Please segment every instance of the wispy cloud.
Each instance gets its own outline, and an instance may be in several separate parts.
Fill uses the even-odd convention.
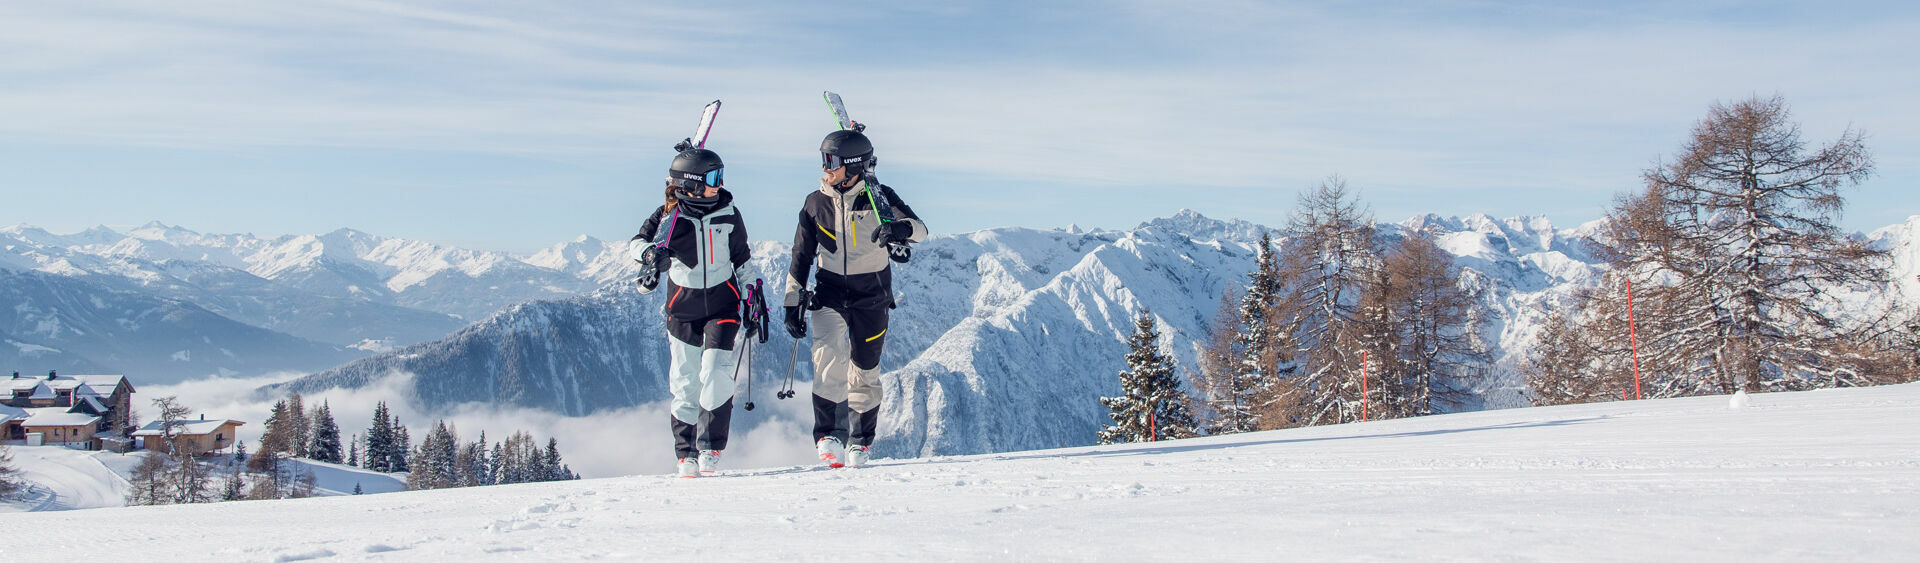
[[[18,55],[0,60],[0,140],[201,149],[344,147],[532,157],[622,174],[638,158],[651,170],[671,141],[688,133],[695,107],[717,96],[729,102],[715,141],[747,180],[800,184],[826,119],[815,96],[823,89],[841,90],[880,143],[889,174],[914,181],[932,214],[978,199],[1037,198],[1031,210],[937,215],[942,231],[1043,221],[1115,226],[1180,207],[1230,213],[1278,188],[1282,196],[1334,172],[1387,193],[1450,193],[1448,198],[1381,203],[1382,214],[1512,212],[1601,204],[1659,155],[1672,150],[1709,102],[1756,94],[1786,94],[1817,139],[1851,123],[1873,132],[1885,181],[1898,187],[1920,180],[1920,112],[1907,103],[1920,89],[1901,54],[1920,50],[1920,16],[1896,5],[1847,6],[1851,19],[1790,6],[1732,8],[1715,2],[1597,7],[1559,7],[1503,2],[1447,2],[1358,7],[1313,3],[1067,3],[916,6],[761,3],[735,7],[662,2],[468,5],[336,0],[272,5],[233,2],[17,4],[0,7],[0,50]],[[1104,192],[1140,206],[1093,210],[1034,186]]]
[[[416,446],[435,422],[445,421],[456,429],[462,441],[473,441],[483,432],[492,444],[518,431],[527,431],[541,443],[556,437],[565,462],[585,477],[670,473],[675,462],[665,402],[648,404],[581,417],[569,417],[543,411],[478,404],[462,405],[445,414],[424,414],[399,398],[406,396],[410,376],[401,374],[360,389],[334,389],[302,398],[308,409],[327,403],[344,437],[368,432],[376,403],[384,401],[407,428]],[[736,407],[732,440],[724,457],[724,468],[739,469],[806,464],[812,462],[811,413],[804,401],[764,400],[751,413]],[[238,434],[254,450],[273,403],[286,397],[261,397],[256,391],[259,387],[292,379],[298,375],[280,374],[253,378],[212,378],[171,385],[142,387],[136,397],[135,411],[151,416],[151,399],[171,395],[208,417],[247,421]]]

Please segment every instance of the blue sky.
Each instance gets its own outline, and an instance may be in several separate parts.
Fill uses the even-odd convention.
[[[478,248],[528,251],[582,234],[624,240],[657,202],[672,142],[691,133],[702,105],[716,97],[727,102],[710,143],[729,163],[728,178],[757,239],[787,239],[799,201],[816,182],[818,139],[832,128],[817,94],[837,90],[877,143],[882,175],[940,233],[1002,226],[1122,228],[1184,208],[1276,225],[1285,221],[1298,191],[1336,173],[1360,190],[1381,221],[1421,214],[1546,215],[1564,227],[1597,218],[1615,193],[1638,187],[1641,172],[1678,148],[1712,102],[1779,93],[1788,99],[1810,143],[1828,142],[1849,126],[1867,131],[1879,175],[1852,191],[1843,227],[1867,231],[1920,213],[1920,76],[1910,60],[1920,49],[1920,10],[1909,3],[1619,2],[1570,7],[1504,2],[1320,3],[1205,2],[477,3],[316,0],[296,3],[178,2],[0,3],[0,224],[29,223],[65,233],[101,224],[124,229],[153,219],[205,232],[316,233],[343,227]]]

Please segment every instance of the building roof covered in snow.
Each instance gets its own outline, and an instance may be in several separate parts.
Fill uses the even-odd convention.
[[[27,427],[76,426],[83,426],[97,424],[101,417],[85,414],[67,412],[67,408],[61,407],[25,409],[30,415],[22,424]]]
[[[98,396],[92,395],[85,395],[77,398],[69,409],[69,412],[92,414],[98,415],[107,413],[110,409],[102,402]]]
[[[176,422],[176,434],[187,435],[204,435],[211,434],[217,431],[223,426],[230,423],[234,425],[245,425],[243,421],[220,419],[203,419],[199,420],[187,420]],[[155,436],[162,436],[162,421],[151,421],[131,434],[136,437]]]
[[[23,409],[0,404],[0,424],[2,424],[16,420],[24,420],[30,415]]]
[[[73,391],[77,393],[107,396],[112,395],[117,387],[126,382],[125,375],[100,374],[61,375],[56,373],[49,376],[19,376],[6,380],[13,391],[34,389],[40,385],[46,385],[50,390],[46,397],[39,397],[39,392],[35,391],[34,398],[53,398],[52,391]],[[85,391],[75,391],[84,387]]]
[[[28,396],[32,399],[52,399],[57,397],[51,387],[42,382],[29,388],[31,392]]]

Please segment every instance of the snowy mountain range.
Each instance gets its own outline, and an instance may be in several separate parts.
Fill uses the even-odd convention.
[[[100,317],[67,321],[87,295],[123,291],[153,299],[146,307],[192,307],[291,334],[332,334],[311,340],[337,345],[373,338],[366,328],[304,326],[294,321],[308,314],[252,314],[234,303],[330,312],[338,317],[416,327],[391,310],[468,317],[499,302],[507,307],[463,328],[439,324],[447,333],[412,340],[387,336],[394,349],[345,362],[299,357],[318,372],[267,391],[359,388],[401,373],[408,376],[405,400],[425,410],[476,402],[582,415],[663,400],[666,356],[658,298],[637,295],[623,247],[585,236],[526,257],[455,249],[349,231],[266,240],[242,235],[208,236],[155,224],[123,235],[102,229],[62,237],[22,226],[0,230],[7,246],[0,258],[0,291],[32,279],[106,280],[70,296],[27,296],[28,306],[0,312],[10,354],[48,358],[78,338],[50,327],[82,327],[90,333],[144,311],[137,305],[109,306]],[[1162,324],[1163,347],[1191,374],[1198,345],[1223,293],[1241,283],[1253,265],[1261,225],[1182,212],[1122,231],[1004,228],[935,237],[917,247],[913,261],[895,270],[898,301],[887,349],[881,455],[906,456],[993,452],[1085,445],[1107,418],[1094,397],[1114,394],[1132,312],[1148,307]],[[1513,407],[1527,402],[1515,367],[1547,314],[1575,289],[1598,282],[1606,267],[1583,249],[1596,223],[1563,230],[1543,218],[1442,217],[1426,215],[1378,228],[1384,243],[1415,229],[1431,229],[1462,271],[1462,283],[1477,300],[1474,329],[1491,345],[1494,362],[1477,386],[1477,398],[1450,410]],[[1896,280],[1914,296],[1920,216],[1866,236],[1896,253]],[[786,372],[793,344],[776,323],[770,342],[754,346],[751,372],[763,400]],[[785,243],[758,241],[752,265],[777,295],[788,264]],[[279,349],[262,345],[220,347],[239,356]],[[796,367],[803,395],[812,370],[802,353]],[[219,350],[188,350],[187,358],[225,355]],[[134,354],[154,355],[179,343],[167,343]],[[231,288],[258,288],[252,298]]]
[[[1163,348],[1192,370],[1198,341],[1224,293],[1251,271],[1262,226],[1240,221],[1220,221],[1185,211],[1122,232],[1005,228],[936,237],[918,246],[912,262],[895,270],[898,307],[883,361],[887,392],[878,447],[883,455],[914,456],[1008,451],[1084,445],[1107,419],[1094,397],[1115,394],[1131,312],[1149,307],[1162,324]],[[621,276],[588,296],[517,304],[446,339],[421,344],[364,359],[290,383],[285,388],[307,391],[365,385],[393,374],[409,374],[415,405],[451,405],[475,401],[553,409],[576,415],[663,400],[665,356],[658,299],[638,296]],[[1561,230],[1543,218],[1438,217],[1428,215],[1380,227],[1379,236],[1388,243],[1412,229],[1431,229],[1462,271],[1462,283],[1476,297],[1475,328],[1492,347],[1493,364],[1477,386],[1477,399],[1451,407],[1453,411],[1520,406],[1528,402],[1515,367],[1545,316],[1573,290],[1597,282],[1606,267],[1583,248],[1597,223]],[[752,371],[759,389],[779,384],[794,343],[777,329],[769,343],[755,347]],[[787,249],[780,243],[758,242],[753,265],[764,279],[779,280],[786,269]],[[1883,245],[1908,249],[1899,267],[1911,271],[1918,219],[1871,235]],[[604,258],[576,252],[564,263],[615,271]],[[811,379],[805,353],[797,369],[801,381]]]
[[[265,238],[248,235],[206,235],[156,222],[122,233],[102,226],[67,236],[24,225],[0,228],[0,293],[10,306],[0,310],[0,362],[34,372],[49,369],[102,370],[138,374],[142,382],[168,382],[214,374],[320,370],[374,352],[444,336],[504,306],[538,298],[567,297],[592,289],[610,277],[603,264],[567,262],[567,251],[610,258],[613,246],[588,237],[524,258],[498,252],[475,251],[342,229],[328,234]]]

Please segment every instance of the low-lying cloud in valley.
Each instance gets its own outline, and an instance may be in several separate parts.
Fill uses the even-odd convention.
[[[470,403],[430,415],[401,399],[412,374],[396,374],[376,384],[357,389],[334,389],[302,397],[309,411],[327,403],[344,438],[366,434],[377,402],[386,401],[390,410],[406,427],[416,445],[436,421],[444,420],[455,428],[463,442],[475,440],[482,431],[491,445],[518,431],[525,430],[541,443],[556,437],[565,463],[586,479],[671,472],[674,464],[673,440],[668,430],[667,402],[662,401],[575,418],[537,410]],[[736,397],[733,434],[721,468],[740,469],[806,464],[812,462],[811,412],[805,400],[773,400],[771,392],[762,390],[754,411],[744,411],[745,397]],[[260,394],[260,387],[289,381],[304,374],[281,373],[247,378],[212,377],[170,385],[137,386],[135,414],[149,421],[154,413],[152,399],[172,395],[194,410],[192,415],[245,421],[238,435],[254,451],[274,402],[287,398]]]

